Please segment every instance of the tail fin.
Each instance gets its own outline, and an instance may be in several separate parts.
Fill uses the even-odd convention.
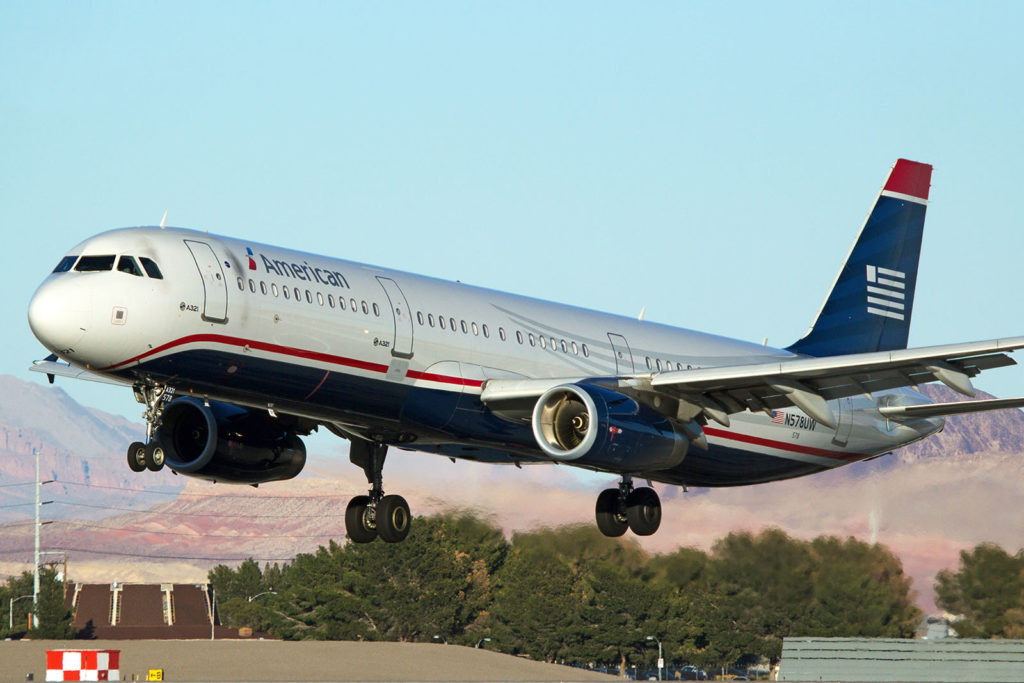
[[[813,325],[803,337],[787,349],[793,352],[813,356],[825,356],[902,349],[907,346],[932,166],[898,158],[877,198]]]

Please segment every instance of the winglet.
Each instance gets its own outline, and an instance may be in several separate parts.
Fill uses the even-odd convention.
[[[900,349],[907,346],[925,216],[930,188],[931,165],[899,158],[886,179],[866,220],[815,321],[804,337],[787,349],[796,353],[819,357]]]

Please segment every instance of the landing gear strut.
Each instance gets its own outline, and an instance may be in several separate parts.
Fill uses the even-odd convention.
[[[143,416],[147,424],[147,436],[146,443],[134,442],[129,446],[127,453],[127,462],[130,469],[134,472],[141,472],[147,470],[155,472],[161,470],[165,463],[165,453],[162,445],[156,437],[156,432],[164,407],[173,397],[173,390],[160,386],[138,385],[134,388],[137,401],[147,406]]]
[[[598,528],[605,536],[614,537],[622,536],[628,527],[635,535],[648,536],[656,532],[660,525],[661,517],[661,504],[657,493],[650,487],[633,488],[632,479],[629,475],[623,477],[617,489],[606,489],[599,495],[596,506],[596,519]]]
[[[368,543],[379,537],[386,542],[399,542],[405,539],[410,530],[411,516],[408,504],[403,497],[396,495],[384,495],[382,483],[382,471],[387,452],[387,445],[353,439],[350,443],[350,461],[362,468],[371,487],[367,495],[353,497],[346,508],[346,533],[354,543]]]

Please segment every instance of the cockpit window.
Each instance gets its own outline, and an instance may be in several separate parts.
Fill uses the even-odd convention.
[[[118,259],[117,270],[122,272],[139,277],[143,276],[142,271],[134,258],[130,256],[123,255]]]
[[[76,256],[64,256],[52,272],[55,273],[60,273],[67,272],[71,269],[78,257]]]
[[[139,261],[141,262],[143,267],[150,278],[159,279],[163,279],[161,271],[156,263],[151,259],[144,257],[139,257]]]
[[[108,271],[113,269],[115,257],[114,255],[99,255],[97,256],[82,256],[75,267],[76,272]]]

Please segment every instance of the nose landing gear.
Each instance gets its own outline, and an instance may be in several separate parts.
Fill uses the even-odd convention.
[[[147,406],[143,416],[147,424],[147,442],[133,442],[129,447],[127,453],[127,462],[130,469],[137,473],[147,470],[155,472],[161,470],[165,463],[165,454],[163,446],[155,436],[164,407],[173,397],[173,391],[169,387],[142,385],[134,387],[137,400]]]
[[[606,489],[599,495],[595,509],[597,525],[602,534],[609,537],[618,537],[623,535],[628,527],[636,535],[643,536],[651,535],[659,529],[661,518],[661,504],[657,493],[650,487],[633,488],[631,476],[624,476],[617,489]]]
[[[369,543],[379,536],[383,541],[391,543],[403,541],[407,536],[411,525],[411,514],[408,504],[404,498],[398,495],[384,495],[382,483],[382,471],[387,452],[387,445],[354,439],[350,443],[350,461],[363,469],[371,488],[367,495],[352,497],[346,509],[346,532],[350,540],[356,543]]]

